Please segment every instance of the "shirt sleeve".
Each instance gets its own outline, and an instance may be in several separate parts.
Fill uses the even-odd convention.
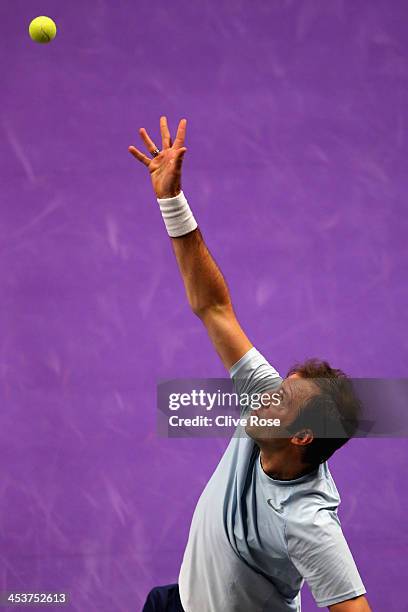
[[[287,526],[287,537],[289,557],[300,574],[308,584],[318,607],[326,607],[365,594],[366,591],[346,540],[342,531],[337,512],[326,509],[320,509],[316,514],[312,523],[296,521]]]
[[[277,371],[255,347],[252,347],[245,355],[230,368],[230,375],[233,381],[235,391],[239,395],[245,394],[249,395],[272,391],[278,388],[282,384],[282,379]]]

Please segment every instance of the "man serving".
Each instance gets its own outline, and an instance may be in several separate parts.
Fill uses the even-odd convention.
[[[276,435],[274,429],[250,423],[232,438],[219,464],[204,490],[196,506],[177,584],[152,589],[146,602],[143,612],[301,612],[300,589],[306,580],[319,607],[326,607],[333,612],[370,612],[365,589],[342,531],[337,512],[340,498],[327,464],[328,458],[351,438],[357,427],[359,404],[344,373],[323,361],[312,359],[294,366],[283,379],[248,339],[236,318],[227,285],[218,267],[208,250],[181,187],[181,170],[185,151],[186,119],[181,119],[173,144],[165,116],[159,119],[163,146],[160,152],[143,127],[138,131],[153,159],[131,146],[129,152],[147,167],[166,228],[169,234],[191,308],[204,325],[218,354],[233,380],[237,394],[279,393],[281,403],[272,402],[256,412],[265,419],[279,419],[285,435]],[[321,435],[323,421],[334,431],[346,432],[337,437]]]

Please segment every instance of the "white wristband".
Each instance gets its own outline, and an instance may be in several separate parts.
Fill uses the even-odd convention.
[[[197,228],[197,223],[193,215],[183,191],[181,191],[177,196],[168,198],[157,198],[165,225],[168,233],[170,237],[178,237],[186,234]]]

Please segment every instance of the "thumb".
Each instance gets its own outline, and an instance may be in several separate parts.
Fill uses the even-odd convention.
[[[185,147],[181,147],[177,152],[176,162],[177,164],[181,164],[182,161],[185,153],[187,150],[187,148]]]

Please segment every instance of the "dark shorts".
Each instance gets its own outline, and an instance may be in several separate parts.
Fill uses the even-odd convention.
[[[180,601],[178,584],[165,585],[167,586],[156,587],[151,590],[144,605],[142,612],[184,612]]]

